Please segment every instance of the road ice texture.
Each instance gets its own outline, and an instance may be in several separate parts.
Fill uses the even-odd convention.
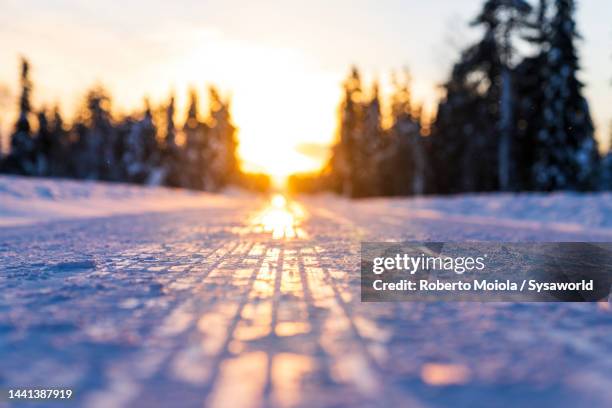
[[[415,303],[359,303],[359,244],[361,240],[391,240],[610,241],[612,230],[581,228],[572,223],[516,222],[491,218],[420,210],[393,200],[374,200],[355,203],[332,197],[309,198],[272,206],[266,197],[228,197],[222,206],[203,204],[195,209],[58,221],[33,225],[0,228],[0,387],[68,387],[76,392],[73,402],[51,403],[47,406],[110,407],[185,407],[318,406],[503,407],[513,406],[598,407],[612,406],[612,316],[609,304]]]

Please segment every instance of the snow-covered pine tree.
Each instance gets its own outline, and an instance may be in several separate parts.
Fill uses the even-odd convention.
[[[545,80],[543,84],[544,96],[542,109],[543,119],[543,127],[538,133],[536,152],[536,159],[533,169],[534,184],[537,189],[547,191],[562,189],[579,190],[594,188],[594,175],[598,162],[597,144],[593,134],[594,130],[587,101],[582,94],[583,85],[577,77],[579,69],[578,57],[574,41],[579,38],[574,17],[575,5],[574,0],[555,0],[556,10],[550,26],[550,47],[546,55]]]
[[[25,175],[34,175],[36,170],[35,163],[35,144],[31,132],[31,128],[29,119],[32,110],[31,99],[32,84],[29,75],[30,66],[27,59],[21,58],[21,74],[20,78],[21,92],[19,100],[19,108],[18,119],[16,123],[14,132],[11,137],[11,148],[9,156],[7,159],[7,168],[9,172]]]

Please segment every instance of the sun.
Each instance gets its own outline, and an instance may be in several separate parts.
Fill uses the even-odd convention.
[[[203,76],[209,83],[217,84],[231,95],[231,108],[234,122],[238,130],[238,153],[244,170],[269,174],[277,182],[296,172],[314,171],[322,167],[326,159],[325,155],[304,154],[298,151],[299,146],[306,143],[324,147],[331,145],[336,125],[336,109],[340,96],[338,73],[327,71],[314,61],[297,50],[229,40],[220,34],[204,32],[193,36],[199,40],[186,54],[175,59],[167,69],[172,70],[175,84],[186,87],[202,81]]]

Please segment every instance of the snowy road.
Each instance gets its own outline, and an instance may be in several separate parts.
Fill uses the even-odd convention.
[[[286,202],[241,196],[227,199],[224,205],[137,215],[115,215],[105,218],[70,220],[0,229],[0,387],[67,387],[75,390],[75,401],[65,406],[108,407],[389,406],[434,407],[581,406],[612,406],[612,312],[608,303],[591,304],[417,303],[362,304],[359,300],[359,241],[369,239],[544,241],[592,240],[611,241],[612,229],[573,230],[562,223],[496,221],[484,216],[461,216],[395,206],[390,200],[375,200],[356,204],[327,196]]]

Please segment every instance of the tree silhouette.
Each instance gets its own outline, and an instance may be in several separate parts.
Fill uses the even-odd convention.
[[[594,129],[590,115],[588,104],[582,93],[583,84],[576,78],[579,67],[575,41],[579,37],[574,18],[575,4],[574,0],[555,0],[556,12],[550,26],[550,47],[546,54],[544,80],[542,87],[544,94],[541,110],[542,120],[542,127],[538,133],[536,148],[536,162],[533,167],[534,183],[537,189],[549,191],[559,189],[588,189],[594,187],[594,174],[597,168],[598,156],[597,144],[593,135]]]

